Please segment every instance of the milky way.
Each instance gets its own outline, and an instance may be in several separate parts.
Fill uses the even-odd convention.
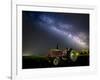
[[[56,45],[59,44],[61,50],[62,49],[68,47],[80,50],[80,49],[89,48],[89,14],[82,14],[68,13],[64,13],[42,12],[23,11],[23,42],[23,53],[32,52],[30,53],[37,54],[46,54],[50,48],[56,48]]]

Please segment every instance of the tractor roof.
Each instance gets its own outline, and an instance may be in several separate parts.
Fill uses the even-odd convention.
[[[56,49],[50,49],[50,51],[60,51],[62,50]]]

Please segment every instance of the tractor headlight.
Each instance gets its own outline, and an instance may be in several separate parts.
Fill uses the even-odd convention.
[[[79,53],[76,53],[77,56],[79,56]]]

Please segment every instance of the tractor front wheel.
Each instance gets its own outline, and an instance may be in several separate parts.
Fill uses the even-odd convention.
[[[57,57],[53,59],[53,65],[57,66],[58,64],[59,66],[60,60],[60,59],[61,58]]]

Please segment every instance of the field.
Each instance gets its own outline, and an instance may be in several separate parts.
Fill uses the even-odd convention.
[[[89,56],[79,56],[77,60],[78,61],[73,62],[67,61],[69,60],[65,61],[62,60],[59,65],[55,66],[51,63],[48,62],[48,58],[44,56],[23,56],[22,59],[22,68],[25,69],[30,69],[41,68],[45,68],[58,67],[71,67],[84,66],[89,66]]]

